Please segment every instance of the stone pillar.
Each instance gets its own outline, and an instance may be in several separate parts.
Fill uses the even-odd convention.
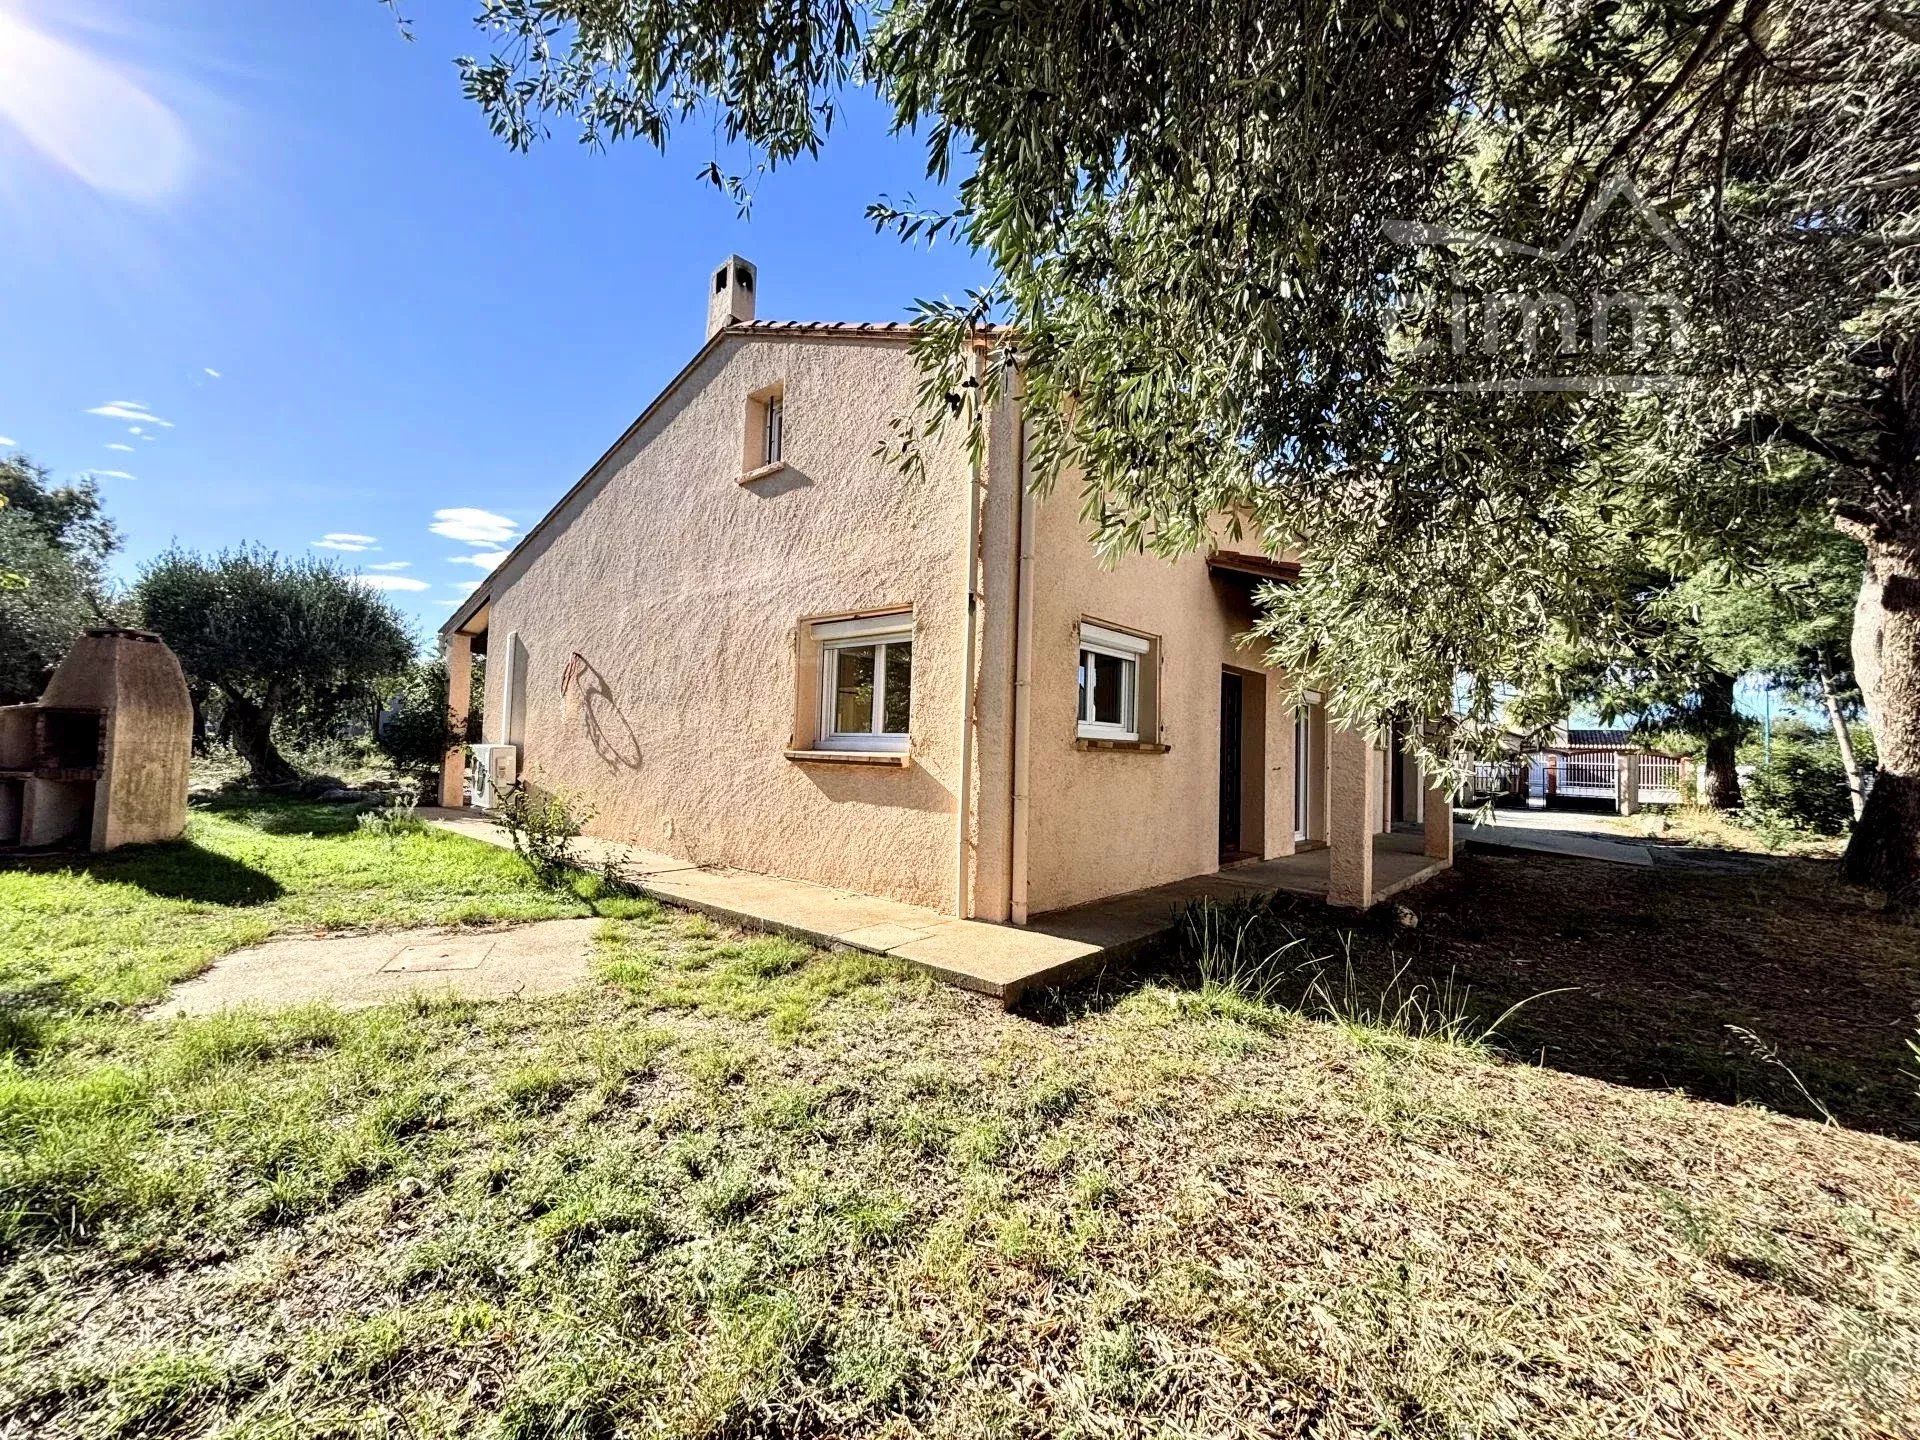
[[[1621,816],[1632,816],[1639,811],[1640,757],[1637,751],[1625,751],[1616,753],[1616,768],[1617,810]]]
[[[448,639],[445,656],[448,679],[448,707],[454,733],[463,738],[447,750],[443,760],[440,781],[440,804],[447,808],[461,808],[464,803],[465,744],[464,737],[468,718],[471,674],[472,636],[457,632]]]
[[[1380,798],[1375,750],[1364,731],[1328,727],[1327,736],[1329,751],[1328,784],[1329,904],[1364,909],[1373,903],[1373,831]]]
[[[1447,866],[1453,864],[1453,824],[1452,785],[1449,779],[1443,777],[1429,785],[1425,792],[1423,823],[1424,838],[1423,849],[1426,856]]]

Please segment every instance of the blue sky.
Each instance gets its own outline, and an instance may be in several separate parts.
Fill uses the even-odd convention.
[[[805,319],[898,319],[916,296],[957,295],[986,271],[965,251],[913,249],[874,233],[862,210],[877,195],[931,197],[916,144],[890,139],[877,105],[854,104],[824,159],[763,178],[748,219],[696,176],[717,145],[708,127],[686,126],[665,156],[636,145],[594,155],[562,133],[528,156],[509,153],[460,94],[453,58],[483,46],[467,23],[474,0],[415,0],[410,44],[376,0],[0,0],[0,437],[63,477],[93,471],[127,542],[116,567],[124,577],[173,541],[204,550],[254,540],[283,551],[332,555],[382,587],[427,632],[519,530],[536,521],[702,342],[707,269],[733,250],[757,262],[762,316]]]

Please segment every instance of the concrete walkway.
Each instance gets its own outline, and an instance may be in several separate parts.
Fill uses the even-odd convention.
[[[1573,824],[1557,825],[1551,821],[1567,817],[1540,818],[1525,812],[1513,815],[1498,813],[1488,823],[1455,822],[1456,847],[1474,847],[1574,857],[1640,867],[1651,867],[1654,863],[1650,845],[1626,838],[1610,836],[1597,828],[1577,824],[1583,817],[1571,817]]]
[[[177,985],[167,999],[147,1012],[149,1018],[205,1014],[240,1005],[282,1007],[322,1001],[347,1009],[365,1008],[419,992],[451,993],[466,999],[503,999],[556,993],[588,980],[597,918],[544,921],[482,929],[433,927],[409,930],[275,940],[226,956],[200,975]]]
[[[805,882],[720,867],[704,867],[619,842],[583,837],[575,843],[580,862],[596,869],[611,865],[635,890],[666,902],[703,912],[728,924],[787,934],[816,945],[863,950],[908,962],[949,983],[1013,1004],[1024,992],[1072,980],[1101,966],[1139,953],[1169,936],[1183,907],[1200,899],[1238,900],[1266,898],[1281,889],[1325,897],[1326,852],[1235,865],[1224,871],[1037,917],[1026,927],[956,919],[929,909]],[[1398,890],[1434,872],[1424,857],[1407,853],[1407,837],[1379,836],[1375,872]],[[439,828],[506,849],[511,843],[504,829],[479,812],[422,808],[420,816]]]
[[[1617,817],[1570,811],[1497,810],[1491,823],[1456,822],[1456,846],[1573,857],[1631,866],[1737,874],[1759,873],[1780,862],[1777,857],[1664,841],[1634,833]]]

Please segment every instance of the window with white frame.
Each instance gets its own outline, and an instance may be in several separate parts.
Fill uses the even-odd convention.
[[[818,743],[824,748],[879,751],[906,751],[909,740],[913,647],[911,614],[900,612],[886,615],[820,623],[813,628],[821,647],[821,717]]]
[[[1135,741],[1139,740],[1140,669],[1151,643],[1140,637],[1085,621],[1080,626],[1078,665],[1078,736],[1087,739]]]

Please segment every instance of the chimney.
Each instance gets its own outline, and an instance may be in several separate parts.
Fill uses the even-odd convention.
[[[739,255],[730,255],[712,274],[708,299],[707,337],[711,339],[713,335],[732,324],[752,321],[755,316],[756,267]]]

